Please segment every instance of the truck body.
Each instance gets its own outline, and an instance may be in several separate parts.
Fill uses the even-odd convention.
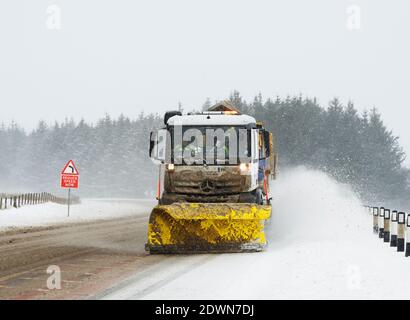
[[[266,242],[263,235],[260,240],[263,221],[270,213],[269,180],[276,175],[276,155],[273,149],[273,136],[251,116],[243,115],[229,103],[222,102],[203,112],[184,115],[179,112],[166,112],[164,119],[164,127],[151,133],[150,142],[150,156],[159,166],[158,189],[158,205],[151,215],[147,247],[152,252],[159,248],[169,251],[186,252],[180,248],[192,248],[188,251],[209,251],[213,248],[236,248],[244,248],[251,243],[258,243],[259,250]],[[235,235],[235,230],[239,225],[248,227],[249,234]],[[169,238],[163,243],[165,238],[159,234],[166,232]],[[223,229],[229,236],[224,238],[219,229]],[[215,235],[208,240],[209,233]]]

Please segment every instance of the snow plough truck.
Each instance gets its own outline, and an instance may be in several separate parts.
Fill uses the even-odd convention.
[[[222,101],[205,111],[183,114],[179,111],[165,112],[163,128],[151,132],[149,153],[151,158],[159,167],[157,193],[158,205],[153,208],[149,218],[146,250],[151,253],[245,252],[260,251],[267,245],[264,229],[265,223],[271,216],[271,199],[269,195],[270,182],[276,177],[277,157],[274,147],[274,137],[255,118],[243,114],[228,101]]]

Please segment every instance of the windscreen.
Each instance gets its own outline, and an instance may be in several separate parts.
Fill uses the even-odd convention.
[[[245,127],[239,126],[172,126],[169,130],[171,140],[171,144],[167,144],[171,147],[171,156],[173,164],[190,165],[235,165],[239,163],[249,163],[251,158],[251,147],[250,130]]]

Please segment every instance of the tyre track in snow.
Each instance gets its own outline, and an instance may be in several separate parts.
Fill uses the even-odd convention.
[[[115,219],[82,223],[52,227],[16,230],[0,233],[0,299],[46,299],[83,298],[113,285],[122,279],[136,271],[145,269],[165,258],[160,256],[149,256],[144,250],[148,214]],[[46,285],[49,275],[45,271],[49,265],[57,265],[61,268],[62,278],[62,290],[48,290]]]
[[[157,291],[166,285],[201,266],[201,267],[210,262],[218,256],[217,254],[201,254],[197,255],[166,257],[168,258],[138,274],[126,279],[103,293],[96,296],[91,296],[90,299],[117,300],[133,300],[142,299],[146,296]]]

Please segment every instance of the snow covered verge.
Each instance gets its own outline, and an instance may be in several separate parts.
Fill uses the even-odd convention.
[[[362,208],[361,203],[348,186],[339,184],[323,173],[302,168],[298,168],[287,172],[282,172],[274,184],[273,218],[268,228],[269,247],[265,252],[248,254],[198,255],[179,257],[172,264],[168,263],[150,279],[157,281],[146,289],[143,280],[130,281],[129,285],[113,293],[109,298],[150,299],[406,299],[410,298],[410,278],[408,274],[410,266],[410,259],[381,241],[372,231],[372,217]]]
[[[25,227],[31,227],[46,226],[65,223],[69,223],[112,218],[124,216],[144,214],[147,215],[155,204],[154,200],[117,199],[84,199],[81,204],[71,206],[70,211],[70,217],[67,217],[67,206],[53,203],[49,203],[34,205],[29,205],[19,208],[13,208],[0,211],[0,231],[16,228]]]

